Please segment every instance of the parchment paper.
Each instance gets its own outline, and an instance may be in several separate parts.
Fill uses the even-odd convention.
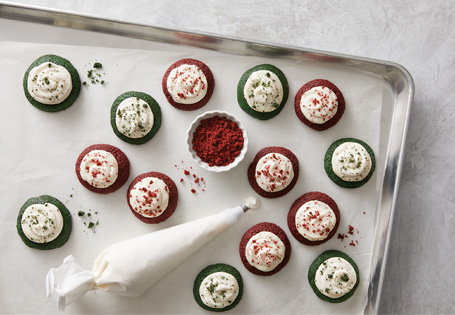
[[[196,276],[206,265],[222,262],[236,267],[242,274],[245,286],[243,299],[232,313],[362,313],[366,303],[376,206],[383,170],[385,152],[378,152],[380,146],[381,110],[383,85],[380,78],[344,66],[242,56],[192,49],[175,51],[166,46],[167,51],[155,51],[9,42],[0,42],[1,100],[0,132],[1,198],[0,246],[1,252],[0,270],[2,275],[0,298],[1,310],[7,313],[56,313],[56,302],[45,297],[45,275],[50,268],[60,266],[64,257],[73,254],[81,266],[90,269],[97,254],[111,244],[139,235],[203,217],[242,203],[244,197],[255,194],[247,180],[247,168],[258,150],[267,146],[282,146],[294,151],[300,162],[301,176],[294,189],[284,197],[272,200],[261,198],[262,207],[245,215],[237,225],[226,231],[165,277],[139,298],[118,297],[101,292],[90,292],[67,308],[66,313],[205,313],[193,300],[192,287]],[[248,132],[250,143],[245,160],[228,173],[211,173],[200,168],[192,162],[185,143],[187,129],[196,116],[208,110],[226,110],[242,121]],[[96,61],[103,63],[101,74],[106,84],[84,85],[75,104],[63,112],[47,113],[34,108],[25,98],[22,85],[23,75],[30,64],[39,56],[52,53],[69,59],[79,72],[82,81],[87,81],[87,72]],[[60,249],[41,251],[29,248],[23,244],[16,231],[16,218],[22,204],[30,197],[43,194],[52,195],[64,203],[73,215],[73,230],[69,242]],[[338,233],[347,234],[349,225],[354,226],[354,233],[342,241],[336,237],[321,246],[309,247],[298,243],[290,233],[286,221],[290,206],[299,196],[310,191],[319,191],[329,194],[337,203],[342,214]],[[261,121],[248,116],[237,104],[236,89],[238,80],[246,70],[261,63],[270,63],[280,68],[289,80],[289,98],[282,112],[271,120]],[[161,105],[163,121],[161,129],[150,142],[139,146],[127,144],[116,137],[111,128],[109,118],[111,104],[118,95],[131,90],[149,93]],[[239,257],[238,246],[243,233],[253,225],[264,221],[274,222],[284,229],[292,245],[292,254],[289,264],[276,275],[265,277],[253,275],[244,268]],[[180,111],[168,104],[161,89],[162,75],[171,64],[180,58],[195,58],[204,62],[212,69],[216,84],[214,94],[208,105],[194,112]],[[89,192],[78,182],[74,169],[77,156],[88,146],[97,143],[106,143],[119,147],[130,158],[131,174],[127,184],[114,194],[102,195]],[[151,171],[163,172],[175,181],[179,190],[179,205],[172,217],[159,225],[147,225],[136,219],[127,206],[126,197],[127,186],[137,175]],[[361,282],[354,296],[346,302],[339,304],[325,303],[314,294],[307,280],[307,268],[319,254],[330,249],[342,250],[355,260],[360,270]],[[331,142],[343,137],[355,137],[367,142],[377,154],[377,172],[365,186],[355,189],[344,189],[336,185],[326,176],[323,165],[324,155]],[[346,111],[337,125],[324,132],[313,131],[298,120],[293,109],[294,96],[301,85],[318,77],[335,83],[344,94],[346,101]],[[193,177],[184,175],[184,169],[204,180],[196,185]],[[77,211],[91,213],[91,217],[78,217]],[[89,221],[100,223],[91,229],[86,228]]]

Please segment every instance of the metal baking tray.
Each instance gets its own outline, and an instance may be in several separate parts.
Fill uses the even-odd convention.
[[[369,280],[368,303],[364,313],[378,313],[379,304],[386,265],[388,249],[402,168],[405,143],[409,116],[414,93],[414,84],[411,75],[400,65],[390,62],[321,51],[254,41],[250,41],[231,37],[223,37],[210,34],[196,33],[179,30],[167,29],[154,26],[137,24],[91,16],[27,6],[15,5],[7,3],[0,3],[0,18],[25,21],[29,22],[97,33],[121,36],[149,41],[165,43],[179,46],[200,48],[208,50],[234,54],[310,62],[315,63],[329,63],[367,72],[382,78],[385,87],[383,92],[382,105],[384,109],[392,113],[391,118],[381,124],[387,128],[381,128],[382,136],[388,140],[380,145],[387,152],[382,177],[382,187],[378,193],[379,197],[376,212],[373,250],[371,265],[371,275]]]

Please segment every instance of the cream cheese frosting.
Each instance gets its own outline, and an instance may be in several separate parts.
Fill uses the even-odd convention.
[[[295,224],[299,233],[308,240],[313,241],[318,241],[326,239],[330,232],[332,231],[336,224],[336,217],[334,211],[324,202],[317,200],[311,200],[302,205],[297,211],[295,218]]]
[[[167,89],[173,100],[178,103],[183,104],[193,104],[202,100],[207,93],[208,83],[205,75],[201,68],[195,65],[187,64],[183,64],[171,71],[167,79]]]
[[[48,105],[57,105],[64,101],[70,94],[72,90],[72,82],[71,75],[68,70],[64,67],[51,62],[44,62],[30,70],[27,80],[27,85],[28,91],[32,98],[36,100],[37,102]]]
[[[257,163],[255,171],[255,175],[256,181],[260,188],[268,192],[275,192],[280,191],[286,188],[292,181],[294,177],[294,173],[291,161],[287,157],[282,154],[278,153],[270,153],[263,156]]]
[[[135,139],[144,137],[146,135],[150,132],[154,124],[154,115],[150,105],[141,98],[133,97],[129,97],[122,101],[118,106],[116,112],[116,124],[118,131],[127,137]]]
[[[322,124],[333,118],[337,111],[338,105],[338,100],[336,94],[332,90],[327,87],[322,86],[318,86],[312,88],[304,93],[303,94],[300,100],[300,108],[302,112],[306,119],[313,123],[318,124]]]
[[[266,70],[259,70],[253,72],[247,79],[243,91],[245,100],[252,109],[258,112],[270,112],[277,109],[281,104],[284,95],[283,86],[279,78],[274,72]]]
[[[272,271],[274,269],[282,262],[285,256],[285,245],[278,236],[271,232],[263,231],[256,234],[252,237],[250,239],[246,245],[245,250],[245,255],[249,264],[261,271],[266,272]]]
[[[134,211],[147,218],[152,218],[160,216],[167,208],[169,201],[169,189],[165,182],[158,178],[154,177],[148,177],[144,178],[133,186],[129,193],[129,202]]]
[[[234,276],[229,273],[225,272],[216,272],[209,275],[203,279],[199,288],[199,294],[203,303],[209,307],[214,308],[221,309],[233,303],[237,297],[239,293],[239,285],[237,280]]]
[[[331,298],[338,298],[343,296],[352,290],[357,282],[357,278],[355,270],[349,262],[343,258],[339,257],[332,257],[323,262],[316,271],[315,278],[315,284],[318,290],[324,295]]]
[[[371,157],[365,148],[360,144],[356,142],[344,142],[335,149],[332,158],[332,170],[341,180],[350,182],[361,181],[367,177],[372,167]]]
[[[80,166],[80,174],[82,179],[92,186],[98,188],[106,188],[112,185],[116,180],[118,176],[118,163],[116,159],[113,154],[107,151],[103,150],[92,150],[85,155],[82,160]]]
[[[37,243],[47,243],[57,238],[61,233],[64,224],[63,217],[59,209],[54,204],[48,203],[43,204],[34,204],[27,207],[22,215],[21,224],[22,230],[25,236],[31,241]]]

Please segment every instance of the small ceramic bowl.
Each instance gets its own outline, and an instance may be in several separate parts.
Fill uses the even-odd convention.
[[[248,139],[247,132],[244,126],[236,117],[229,113],[221,111],[210,111],[202,114],[197,117],[191,124],[188,130],[187,135],[187,142],[188,150],[193,160],[201,167],[207,170],[215,172],[224,172],[229,170],[233,168],[239,164],[243,159],[247,151],[248,143]],[[244,144],[242,149],[240,153],[233,162],[228,165],[224,166],[209,166],[209,164],[201,160],[193,148],[193,135],[196,129],[199,125],[202,120],[214,117],[216,116],[223,117],[235,122],[241,130],[243,134]]]

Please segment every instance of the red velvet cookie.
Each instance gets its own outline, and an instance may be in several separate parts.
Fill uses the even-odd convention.
[[[149,172],[137,176],[130,185],[127,192],[127,201],[130,209],[137,218],[143,222],[150,224],[160,223],[168,219],[174,212],[178,203],[178,190],[173,180],[166,175],[158,172]],[[161,202],[164,198],[166,193],[168,194],[168,203],[164,210],[161,206]],[[163,189],[156,186],[158,183],[153,178],[160,179],[165,185]],[[154,210],[143,209],[143,207],[155,207]],[[147,215],[144,215],[138,212],[142,212]],[[145,186],[140,184],[145,182]],[[150,181],[146,179],[150,177]],[[136,183],[138,185],[135,189]]]
[[[162,80],[162,89],[169,103],[176,108],[180,110],[189,111],[197,110],[207,104],[213,93],[215,82],[213,75],[209,67],[201,61],[188,58],[186,59],[181,59],[170,66],[165,73]],[[168,88],[168,78],[172,71],[183,65],[190,65],[197,66],[205,76],[207,83],[206,85],[202,82],[201,77],[195,74],[189,76],[182,73],[178,73],[173,76],[175,80],[180,82],[185,87],[180,93],[176,93],[175,97],[182,100],[187,99],[187,95],[193,93],[198,87],[202,90],[206,90],[205,96],[197,102],[190,104],[186,104],[174,99]]]
[[[276,273],[286,266],[290,258],[291,252],[291,245],[285,233],[278,225],[268,222],[263,222],[255,225],[245,232],[241,240],[239,247],[239,251],[240,257],[246,269],[247,269],[254,274],[262,276],[268,276]],[[251,265],[246,254],[248,244],[251,238],[262,232],[270,232],[280,239],[284,246],[284,255],[281,261],[277,264],[275,268],[269,271],[263,271]],[[274,255],[269,255],[273,251],[270,246],[277,245],[276,241],[265,238],[266,242],[261,241],[259,240],[252,243],[252,250],[264,259],[262,262],[267,264],[267,262],[273,265],[273,261],[277,261]],[[262,251],[263,256],[257,252]]]
[[[319,245],[326,242],[335,235],[339,225],[340,219],[340,214],[339,209],[335,201],[329,196],[321,192],[308,192],[297,199],[292,205],[288,213],[287,222],[291,233],[300,243],[311,246]],[[307,209],[308,213],[305,217],[307,219],[296,224],[296,215],[303,204],[314,201],[313,205],[309,205]],[[326,236],[324,239],[318,240],[312,240],[314,233],[321,237]],[[330,224],[325,220],[334,219],[336,220],[334,225]],[[306,233],[310,234],[305,236],[300,233],[297,225],[299,225],[300,229]],[[334,212],[327,211],[326,205]]]
[[[118,190],[128,179],[130,172],[130,164],[126,155],[117,147],[107,144],[96,144],[88,147],[82,151],[77,160],[75,165],[75,169],[77,177],[80,182],[84,187],[93,192],[103,194],[107,194]],[[115,158],[117,165],[117,172],[112,168],[112,164],[107,161],[100,154],[91,154],[84,162],[84,157],[91,152],[95,152],[99,150],[108,152]],[[111,184],[112,178],[109,174],[112,169],[112,175],[118,176]],[[84,163],[82,170],[86,179],[83,179],[81,172],[81,163]],[[100,184],[104,176],[105,184]],[[105,187],[103,186],[109,183],[109,186]]]
[[[275,198],[280,197],[288,193],[295,185],[299,176],[299,162],[296,156],[288,149],[281,147],[267,147],[260,150],[256,155],[253,161],[249,166],[248,171],[248,179],[251,186],[260,196],[267,198]],[[262,175],[256,171],[256,167],[261,158],[268,154],[272,154],[274,153],[278,153],[285,156],[290,160],[294,175],[290,183],[282,190],[277,190],[278,184],[285,180],[288,174],[282,173],[278,170],[277,172],[262,170]],[[271,191],[267,191],[260,187],[256,179],[258,177],[263,175],[270,179],[271,184],[267,186]]]
[[[315,130],[320,131],[325,130],[335,125],[339,121],[343,114],[345,110],[345,102],[344,97],[342,93],[335,84],[327,80],[320,79],[316,79],[308,82],[303,85],[298,91],[295,97],[294,104],[296,116],[305,124],[311,128]],[[325,87],[333,91],[335,95],[338,102],[336,114],[332,118],[321,124],[315,123],[307,119],[303,113],[300,105],[301,99],[303,94],[308,91],[316,87]],[[316,102],[319,104],[319,100],[312,100]],[[329,109],[328,112],[332,112]]]

